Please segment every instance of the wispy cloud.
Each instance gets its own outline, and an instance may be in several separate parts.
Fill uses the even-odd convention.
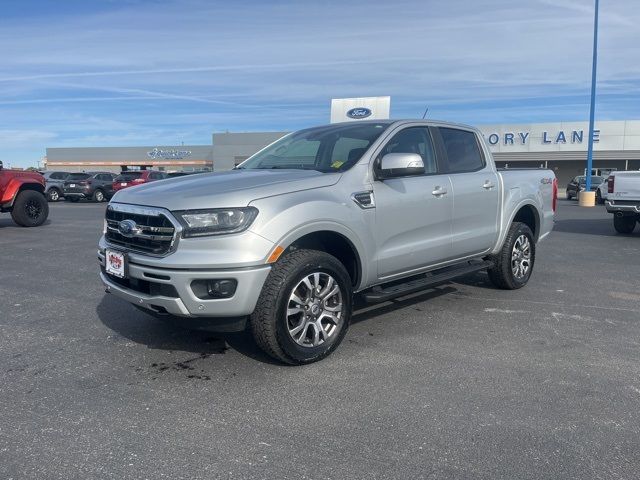
[[[520,122],[583,118],[587,114],[593,5],[575,0],[516,2],[509,0],[471,1],[404,0],[385,2],[328,0],[320,3],[290,0],[229,2],[197,0],[111,2],[84,2],[74,8],[60,2],[31,4],[31,0],[22,0],[3,13],[10,18],[0,30],[3,60],[0,66],[0,128],[24,139],[32,132],[49,132],[53,135],[0,144],[0,157],[12,156],[26,163],[43,155],[45,146],[154,143],[178,136],[191,143],[208,143],[212,131],[229,130],[291,129],[327,121],[331,97],[391,95],[393,117],[419,116],[428,103],[431,116],[473,123]],[[635,0],[608,0],[601,15],[598,113],[611,118],[638,117],[634,105],[640,104],[640,13]]]

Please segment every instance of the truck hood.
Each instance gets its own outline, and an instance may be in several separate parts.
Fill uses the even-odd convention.
[[[152,182],[121,190],[114,195],[112,202],[159,207],[173,211],[180,210],[246,206],[254,200],[267,197],[298,191],[330,186],[335,184],[341,177],[341,173],[323,173],[313,170],[234,170],[225,172],[200,174]]]

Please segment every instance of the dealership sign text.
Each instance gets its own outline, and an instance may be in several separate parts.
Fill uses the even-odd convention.
[[[555,133],[551,133],[547,131],[543,131],[540,140],[540,144],[565,144],[569,143],[576,144],[581,144],[587,135],[585,135],[583,130],[575,130],[567,131],[561,130]],[[490,145],[496,145],[500,143],[504,145],[525,145],[529,142],[530,136],[530,132],[505,132],[502,136],[497,133],[491,133],[486,137]],[[593,139],[594,143],[599,142],[600,130],[593,130]]]

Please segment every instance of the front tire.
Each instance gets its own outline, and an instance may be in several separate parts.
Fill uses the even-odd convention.
[[[327,356],[336,349],[343,339],[348,329],[352,311],[352,287],[350,277],[342,263],[332,256],[322,251],[300,249],[286,254],[273,267],[264,285],[254,312],[250,317],[251,331],[256,342],[261,349],[270,356],[285,363],[297,365],[315,362]]]
[[[42,225],[48,217],[49,209],[47,200],[43,194],[34,190],[24,190],[19,192],[14,202],[11,214],[15,223],[24,227],[36,227]]]
[[[615,230],[619,233],[626,234],[630,234],[634,231],[636,224],[636,218],[632,216],[624,216],[620,217],[615,215],[614,216],[613,222]]]
[[[495,266],[488,270],[489,277],[493,284],[499,288],[511,290],[523,287],[528,281],[531,275],[535,261],[535,243],[532,231],[526,224],[519,222],[514,222],[509,229],[502,248],[500,252],[492,257]]]

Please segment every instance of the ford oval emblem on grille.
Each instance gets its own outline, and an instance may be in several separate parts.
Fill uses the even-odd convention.
[[[130,238],[134,236],[138,230],[136,222],[130,219],[119,222],[118,229],[119,233],[125,237]]]
[[[346,115],[350,118],[357,119],[361,119],[366,118],[372,115],[372,111],[370,109],[362,107],[358,107],[360,108],[353,108],[348,111],[347,111]]]

